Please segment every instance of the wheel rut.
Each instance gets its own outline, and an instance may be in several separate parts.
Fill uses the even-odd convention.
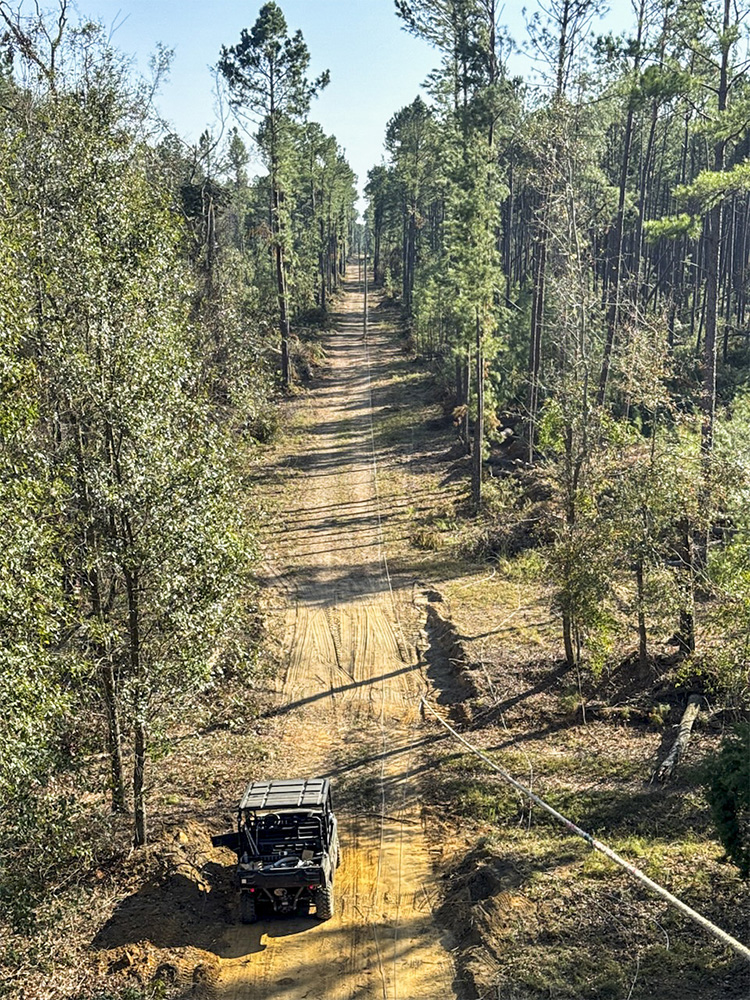
[[[401,624],[401,613],[411,601],[411,593],[394,592],[385,565],[376,468],[372,455],[370,363],[382,363],[391,347],[388,337],[377,333],[367,345],[362,338],[362,289],[349,282],[337,328],[327,344],[329,367],[305,400],[307,435],[294,463],[293,493],[284,528],[274,540],[284,579],[296,597],[296,606],[289,606],[285,622],[285,667],[277,685],[277,713],[284,715],[284,742],[298,746],[301,774],[332,776],[334,791],[349,789],[338,808],[343,858],[335,883],[336,915],[324,924],[313,918],[263,921],[251,926],[234,925],[226,935],[218,982],[215,994],[228,1000],[440,1000],[457,996],[450,951],[431,915],[434,878],[422,821],[416,770],[420,722],[417,699],[427,686],[419,654]],[[351,760],[354,744],[367,747],[363,757]]]

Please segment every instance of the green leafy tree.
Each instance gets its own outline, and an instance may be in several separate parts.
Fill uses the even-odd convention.
[[[340,280],[345,271],[349,237],[356,197],[355,177],[335,137],[326,135],[318,123],[310,122],[300,128],[295,157],[295,211],[292,216],[295,256],[297,263],[296,287],[299,310],[307,309],[313,302],[326,311],[330,296],[338,289]]]
[[[153,183],[163,162],[142,139],[146,91],[130,86],[123,64],[108,48],[89,24],[61,44],[53,88],[47,74],[34,90],[16,87],[4,108],[3,136],[16,152],[4,169],[5,243],[15,247],[8,286],[21,304],[6,349],[27,403],[27,446],[35,464],[26,461],[28,510],[15,503],[21,535],[28,517],[36,518],[33,549],[15,551],[35,587],[45,586],[50,617],[40,619],[24,675],[39,678],[40,729],[64,677],[69,699],[85,705],[97,691],[105,712],[112,808],[126,809],[125,766],[132,745],[132,795],[136,845],[146,843],[146,768],[154,735],[185,696],[210,683],[213,671],[233,652],[249,553],[247,525],[235,495],[240,492],[227,425],[217,419],[214,394],[206,389],[203,341],[191,324],[195,273],[184,253],[186,233],[167,184]],[[8,600],[30,600],[33,591],[16,588]],[[43,58],[30,35],[24,36],[39,61]]]
[[[708,540],[716,504],[712,495],[714,433],[717,403],[717,352],[719,325],[721,317],[721,278],[727,247],[726,205],[730,195],[750,190],[750,170],[745,162],[737,162],[750,118],[750,99],[747,93],[747,63],[737,51],[742,34],[744,17],[730,0],[684,3],[679,13],[678,30],[682,42],[698,61],[699,69],[695,82],[696,95],[703,98],[701,131],[711,149],[710,164],[689,182],[677,186],[674,192],[677,203],[689,211],[653,222],[649,228],[652,238],[682,236],[702,232],[702,270],[705,283],[701,407],[702,414],[701,443],[703,461],[702,480],[702,524],[696,526],[696,552],[700,568],[706,565]]]
[[[410,320],[413,312],[413,292],[417,265],[418,235],[423,227],[423,218],[429,195],[425,197],[428,178],[435,173],[434,160],[435,156],[434,123],[431,112],[419,96],[414,102],[397,113],[387,125],[385,144],[394,166],[394,179],[399,191],[403,229],[402,242],[402,305]]]
[[[499,236],[500,224],[498,205],[501,196],[497,151],[498,125],[510,92],[498,54],[497,7],[493,0],[446,0],[440,3],[396,2],[397,11],[408,30],[433,42],[443,54],[443,70],[432,77],[433,93],[443,109],[441,156],[445,163],[446,188],[442,276],[454,305],[456,338],[453,345],[461,372],[459,406],[463,415],[464,439],[473,454],[472,479],[472,504],[477,511],[481,505],[485,439],[485,378],[500,312],[495,296],[500,280]],[[421,183],[414,151],[408,160],[404,155],[406,190],[412,193],[404,201],[404,288],[407,311],[412,312],[414,227],[417,215],[412,194]],[[411,140],[406,147],[417,151],[415,129],[429,122],[419,102],[404,110],[392,124],[405,133],[408,125]],[[469,431],[472,376],[475,388],[473,403],[474,427],[472,447]]]

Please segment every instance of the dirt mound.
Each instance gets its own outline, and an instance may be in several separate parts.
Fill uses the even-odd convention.
[[[450,716],[455,722],[464,723],[471,721],[470,702],[481,694],[474,671],[478,668],[469,658],[461,636],[445,610],[437,602],[431,601],[425,607],[427,617],[425,631],[429,644],[426,653],[427,675],[438,692],[437,699],[438,703],[449,707]]]
[[[498,958],[505,948],[509,948],[520,930],[529,928],[536,923],[536,907],[518,890],[525,880],[524,874],[480,842],[445,877],[445,900],[437,912],[438,919],[452,934],[460,948],[460,963],[463,976],[472,986],[478,996],[484,996],[497,982]]]
[[[106,924],[98,931],[90,946],[95,953],[93,962],[101,975],[116,977],[122,984],[143,986],[160,984],[178,995],[210,996],[219,976],[222,930],[234,920],[235,895],[233,885],[231,858],[211,847],[209,830],[190,822],[176,831],[165,831],[157,842],[147,850],[134,855],[125,869],[125,883],[131,890],[120,899]]]

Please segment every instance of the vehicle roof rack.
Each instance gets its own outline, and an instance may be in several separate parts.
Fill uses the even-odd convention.
[[[314,778],[312,779],[298,779],[259,781],[252,782],[248,785],[240,802],[239,809],[263,810],[272,811],[280,809],[311,808],[322,808],[325,804],[329,789],[329,779]]]

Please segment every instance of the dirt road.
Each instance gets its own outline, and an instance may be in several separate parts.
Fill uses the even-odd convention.
[[[364,339],[361,288],[350,281],[336,330],[328,344],[328,366],[305,402],[305,439],[285,461],[292,464],[293,501],[273,540],[278,550],[277,570],[291,602],[286,618],[285,671],[277,692],[283,744],[296,747],[304,774],[330,774],[338,791],[343,859],[336,881],[337,913],[331,921],[277,919],[247,927],[238,925],[227,933],[216,994],[229,1000],[350,1000],[369,997],[384,1000],[437,1000],[456,996],[452,958],[431,914],[436,895],[428,846],[423,832],[416,777],[420,738],[417,699],[427,686],[416,649],[412,594],[392,589],[382,535],[383,501],[380,496],[371,421],[378,419],[372,398],[370,370],[393,346],[377,329]]]

